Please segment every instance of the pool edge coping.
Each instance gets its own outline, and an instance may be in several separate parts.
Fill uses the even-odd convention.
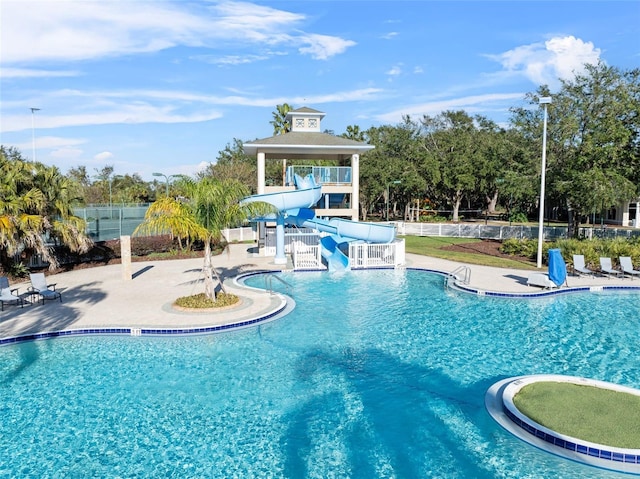
[[[586,381],[593,385],[600,383],[609,385],[613,387],[637,390],[624,385],[591,379],[572,376],[549,374],[538,374],[511,377],[496,382],[488,389],[485,395],[485,407],[490,416],[504,429],[519,439],[541,450],[563,458],[589,466],[636,476],[640,476],[640,455],[636,454],[636,463],[622,461],[594,456],[588,453],[591,446],[607,447],[611,449],[624,449],[600,445],[574,438],[576,444],[586,448],[584,452],[568,449],[554,443],[556,438],[562,434],[556,432],[542,437],[518,424],[509,416],[509,412],[505,406],[505,392],[510,385],[520,381],[523,385],[527,380],[540,381],[558,380],[564,378],[566,382],[579,381]],[[636,449],[627,449],[624,451],[640,451]],[[528,419],[532,424],[536,424],[534,420]],[[536,427],[532,426],[534,430],[538,431]],[[553,438],[554,442],[548,440]],[[550,431],[549,429],[539,426]]]
[[[136,327],[128,326],[84,328],[43,331],[22,335],[0,338],[0,347],[23,342],[51,339],[61,337],[67,337],[89,335],[150,336],[183,336],[213,334],[238,330],[254,326],[276,320],[290,312],[295,306],[295,301],[290,297],[281,293],[273,293],[281,298],[280,304],[266,313],[248,319],[216,325],[185,327]],[[401,266],[397,268],[384,267],[359,268],[355,271],[380,270],[402,270],[419,271],[437,274],[446,277],[453,277],[453,290],[481,297],[516,298],[533,299],[565,294],[585,292],[624,291],[640,291],[640,286],[626,285],[571,287],[533,292],[514,293],[477,289],[464,284],[449,272],[430,268]],[[289,273],[320,272],[325,270],[300,271],[290,270],[255,270],[245,272],[233,277],[232,281],[235,285],[251,290],[266,291],[263,289],[244,285],[244,279],[253,276],[285,272]]]

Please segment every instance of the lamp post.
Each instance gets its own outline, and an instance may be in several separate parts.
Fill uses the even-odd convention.
[[[33,160],[35,163],[36,159],[36,153],[35,132],[35,112],[41,110],[38,108],[31,107],[33,108],[30,108],[32,116],[32,142]]]
[[[543,227],[544,229],[544,214],[545,192],[546,159],[546,148],[547,126],[547,105],[551,103],[552,99],[551,97],[539,97],[539,104],[544,106],[543,134],[542,151],[541,176],[540,196],[539,205],[539,226],[538,239],[537,262],[537,268],[542,268],[542,245],[544,237]]]
[[[157,172],[153,172],[152,175],[158,177],[164,177],[165,179],[165,189],[166,195],[168,198],[169,194],[169,184],[170,178],[179,177],[184,175],[166,175],[162,173]]]
[[[389,221],[389,205],[390,185],[393,184],[400,184],[402,180],[395,180],[390,183],[387,184],[386,199],[386,220]]]

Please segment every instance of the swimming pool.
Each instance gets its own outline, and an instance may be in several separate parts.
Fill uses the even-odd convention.
[[[565,295],[561,297],[531,300],[495,299],[445,291],[442,276],[416,271],[382,270],[339,274],[303,273],[285,275],[297,304],[293,313],[277,321],[241,331],[207,336],[172,338],[87,337],[23,343],[0,348],[0,477],[297,477],[594,478],[626,477],[560,459],[523,443],[497,425],[484,409],[485,390],[501,378],[534,373],[572,374],[639,387],[640,363],[636,349],[640,304],[638,293]],[[249,283],[261,286],[264,280],[255,276]]]

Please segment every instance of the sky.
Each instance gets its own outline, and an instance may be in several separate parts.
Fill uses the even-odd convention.
[[[359,0],[323,1],[105,0],[0,0],[0,144],[18,148],[24,157],[59,167],[62,172],[83,165],[91,175],[111,164],[115,174],[138,174],[146,181],[154,179],[152,173],[191,175],[217,159],[218,153],[236,138],[245,142],[273,135],[272,114],[277,104],[288,103],[295,108],[306,106],[326,113],[320,128],[342,134],[350,124],[361,128],[400,123],[404,114],[416,119],[448,110],[462,110],[507,125],[510,107],[527,106],[524,96],[545,84],[558,91],[561,79],[570,80],[588,63],[602,62],[625,71],[640,67],[640,1],[409,1]]]

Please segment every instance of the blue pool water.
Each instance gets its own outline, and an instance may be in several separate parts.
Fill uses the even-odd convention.
[[[639,294],[580,294],[536,300],[491,299],[444,291],[442,277],[418,271],[360,271],[342,274],[306,273],[283,275],[292,285],[297,307],[289,316],[259,327],[217,335],[173,338],[89,337],[33,342],[0,348],[0,477],[86,477],[391,478],[613,478],[626,476],[585,466],[536,450],[502,430],[484,410],[484,394],[490,385],[502,378],[525,374],[554,373],[585,376],[640,388],[640,356],[638,352]],[[260,287],[264,279],[255,276],[249,282]]]

